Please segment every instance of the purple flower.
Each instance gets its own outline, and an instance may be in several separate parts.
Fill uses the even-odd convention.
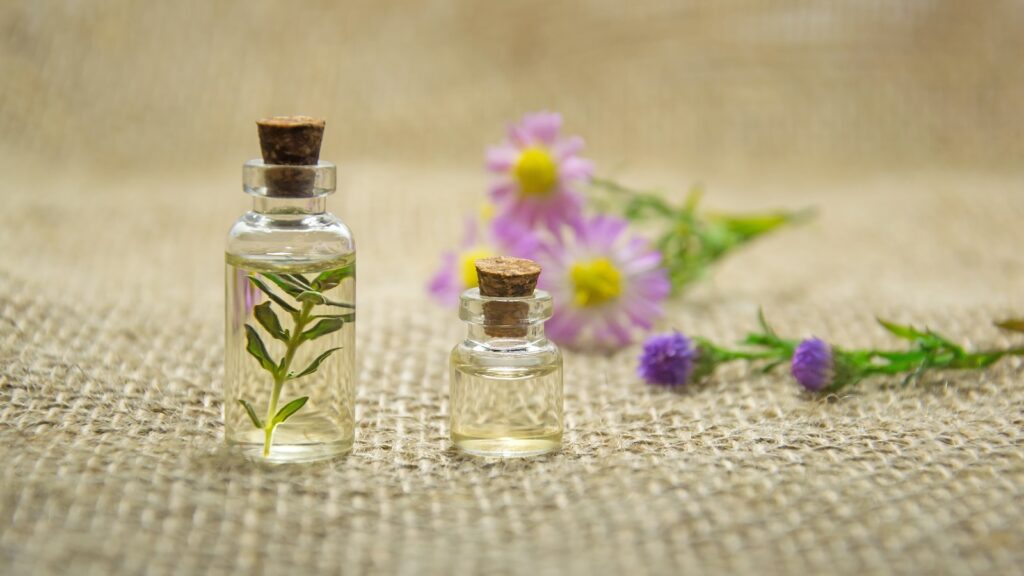
[[[521,256],[535,252],[538,242],[536,236],[530,232],[508,223],[499,227],[488,225],[484,219],[466,218],[464,235],[459,249],[443,253],[441,264],[429,283],[427,288],[430,295],[439,303],[448,307],[458,306],[459,297],[463,291],[477,286],[475,263],[477,259],[500,255]]]
[[[685,385],[689,381],[700,353],[698,348],[689,338],[677,331],[669,333],[652,335],[644,342],[642,354],[639,359],[638,374],[649,384],[661,385],[673,387]]]
[[[835,364],[832,349],[827,343],[817,338],[810,338],[802,341],[795,350],[791,363],[792,374],[799,384],[809,391],[819,391],[829,386],[833,383],[835,375]]]
[[[661,267],[662,255],[643,238],[628,233],[626,220],[609,216],[600,215],[589,219],[582,219],[562,228],[542,242],[533,258],[543,267],[539,285],[552,294],[556,311],[547,324],[547,333],[553,340],[570,346],[608,348],[623,346],[632,342],[637,328],[649,330],[655,321],[663,315],[662,303],[669,294],[671,286],[666,271]]]
[[[520,123],[509,126],[506,142],[488,149],[486,164],[489,170],[500,176],[491,189],[491,197],[498,210],[498,219],[511,220],[531,229],[540,224],[552,229],[581,216],[584,199],[575,186],[590,179],[593,169],[591,162],[576,155],[585,145],[581,137],[559,138],[563,118],[560,114],[548,112],[526,114]]]

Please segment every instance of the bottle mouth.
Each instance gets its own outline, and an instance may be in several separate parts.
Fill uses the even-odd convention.
[[[313,198],[329,195],[336,190],[336,165],[330,162],[320,161],[315,165],[283,165],[267,164],[257,158],[246,162],[243,166],[243,190],[253,196],[277,198]]]
[[[464,321],[475,324],[494,327],[502,326],[513,327],[526,327],[544,322],[552,316],[553,306],[550,294],[542,290],[535,290],[533,295],[524,297],[492,297],[480,295],[479,288],[472,288],[463,292],[460,299],[459,317]]]

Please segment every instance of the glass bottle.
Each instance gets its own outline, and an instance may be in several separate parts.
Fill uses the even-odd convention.
[[[228,233],[226,253],[226,323],[224,399],[225,434],[227,442],[250,456],[282,463],[316,460],[349,452],[354,438],[355,354],[355,249],[351,231],[339,218],[326,211],[326,197],[335,190],[336,166],[323,161],[303,166],[275,165],[252,159],[243,168],[244,191],[253,196],[253,209],[238,220]]]
[[[451,438],[456,448],[469,454],[487,456],[532,456],[557,450],[561,445],[563,426],[562,356],[556,345],[547,339],[543,324],[552,315],[552,300],[546,292],[538,290],[526,297],[496,297],[482,296],[478,287],[462,293],[459,315],[468,325],[467,337],[453,349],[450,356],[450,388]],[[518,308],[519,314],[489,314],[495,307]]]

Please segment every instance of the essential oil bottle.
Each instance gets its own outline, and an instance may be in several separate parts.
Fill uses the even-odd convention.
[[[226,252],[226,284],[224,414],[226,442],[252,457],[277,462],[302,462],[332,457],[350,451],[354,439],[355,351],[355,245],[349,228],[326,209],[326,197],[335,190],[336,167],[318,159],[325,123],[321,120],[299,116],[274,118],[257,121],[263,159],[246,161],[243,168],[243,189],[253,197],[253,208],[235,223],[228,234]]]
[[[468,325],[468,337],[453,349],[450,358],[450,386],[451,438],[457,449],[473,455],[506,457],[538,455],[560,449],[563,431],[562,357],[558,347],[546,338],[543,324],[552,315],[552,301],[548,293],[534,289],[541,270],[533,261],[517,258],[498,257],[478,260],[476,264],[479,286],[462,293],[459,315]]]

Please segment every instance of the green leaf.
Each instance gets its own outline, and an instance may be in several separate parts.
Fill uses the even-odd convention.
[[[752,346],[774,347],[777,341],[776,339],[769,335],[761,334],[749,333],[739,342],[742,344]]]
[[[963,348],[942,335],[929,329],[927,333],[929,340],[929,347],[944,347],[958,355],[963,355],[965,352]]]
[[[275,426],[284,422],[292,415],[304,406],[308,399],[308,397],[301,397],[290,402],[280,409],[274,417],[272,422]]]
[[[325,299],[324,304],[326,305],[338,307],[351,309],[355,309],[355,305],[347,303],[335,301],[330,299]]]
[[[995,322],[995,325],[1000,328],[1005,330],[1017,332],[1024,332],[1024,318],[1011,318]]]
[[[296,296],[297,300],[304,303],[321,304],[325,304],[327,300],[320,292],[311,290],[306,290]]]
[[[906,376],[901,383],[902,386],[906,386],[911,384],[915,384],[919,382],[924,374],[933,364],[933,357],[930,355],[925,355],[922,361],[914,371]]]
[[[909,325],[901,325],[877,317],[878,323],[890,333],[900,338],[914,342],[923,350],[928,350],[937,351],[943,349],[950,351],[958,355],[964,354],[963,348],[942,335],[927,329],[923,331]]]
[[[352,313],[342,314],[329,314],[311,315],[310,317],[311,319],[332,318],[336,318],[341,320],[344,322],[354,322],[356,314],[353,311]]]
[[[355,272],[354,263],[349,265],[335,269],[322,272],[317,277],[312,283],[312,288],[321,292],[329,290],[337,286],[345,279],[354,276]]]
[[[699,185],[693,185],[687,195],[683,209],[686,212],[691,213],[695,212],[700,202],[703,195],[703,188]]]
[[[257,429],[263,428],[263,425],[256,413],[253,407],[246,401],[242,399],[238,399],[238,401],[243,407],[250,418],[252,422]]]
[[[263,277],[268,279],[292,297],[294,298],[307,289],[306,287],[298,284],[282,275],[281,276],[271,273],[261,273]]]
[[[282,326],[277,316],[271,308],[271,302],[267,301],[254,307],[254,316],[261,326],[273,337],[283,342],[287,342],[289,337],[288,333]]]
[[[646,217],[648,212],[661,217],[669,217],[674,214],[673,208],[663,200],[660,194],[647,191],[639,191],[628,187],[609,179],[597,178],[592,178],[591,183],[595,188],[611,194],[613,198],[625,200],[623,214],[629,219]]]
[[[766,316],[762,307],[759,307],[758,312],[758,322],[764,334],[769,336],[773,338],[777,337],[775,332],[769,325],[766,319]]]
[[[311,362],[301,373],[288,375],[290,379],[296,379],[315,372],[323,361],[334,352],[341,349],[340,347],[336,347],[327,350]]]
[[[247,352],[257,359],[262,367],[269,372],[276,375],[277,367],[270,355],[256,330],[251,325],[247,324],[245,326],[247,337]]]
[[[658,196],[652,195],[638,195],[631,199],[624,208],[624,215],[627,219],[634,220],[644,219],[652,215],[664,217],[671,217],[674,213],[673,208]]]
[[[310,329],[302,333],[301,337],[303,341],[313,340],[341,329],[345,322],[339,318],[328,318],[320,321]]]
[[[312,286],[307,278],[301,274],[284,274],[281,275],[289,279],[296,284],[301,286],[305,289],[309,289],[313,287]]]
[[[876,318],[877,322],[886,330],[898,338],[909,340],[928,340],[931,334],[919,330],[909,325],[900,325],[880,318]]]
[[[773,361],[767,364],[760,369],[761,373],[767,374],[771,372],[779,366],[784,364],[788,362],[788,359],[783,358],[778,360]]]
[[[299,313],[299,310],[274,293],[266,284],[259,279],[253,276],[249,276],[249,281],[266,294],[269,298],[294,316]]]
[[[867,362],[874,362],[876,358],[884,360],[891,363],[919,363],[924,357],[925,353],[920,350],[902,351],[871,350],[867,352]]]
[[[787,213],[768,214],[747,216],[709,215],[710,220],[722,223],[730,232],[744,238],[750,238],[762,235],[788,223],[790,219]]]
[[[956,369],[978,369],[987,367],[993,364],[1009,353],[1009,351],[994,351],[992,352],[981,352],[969,354],[963,357],[957,358],[950,362],[949,367]]]

